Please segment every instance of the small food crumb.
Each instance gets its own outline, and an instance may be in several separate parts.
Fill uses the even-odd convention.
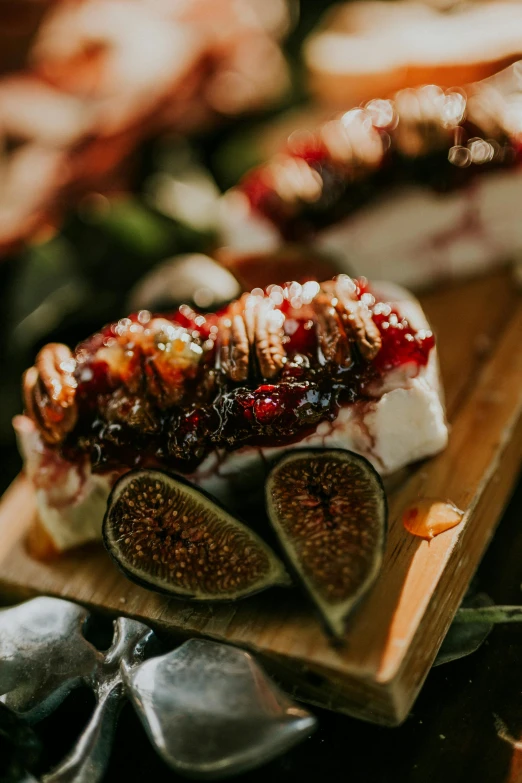
[[[126,602],[126,598],[124,597],[120,597],[119,601],[121,604],[125,604]]]
[[[445,740],[446,739],[445,735],[441,734],[439,736],[441,740]]]

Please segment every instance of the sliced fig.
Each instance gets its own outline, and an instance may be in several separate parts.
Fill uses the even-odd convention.
[[[281,562],[264,542],[248,527],[234,518],[209,497],[180,477],[175,478],[158,470],[137,470],[125,474],[115,485],[109,499],[103,525],[103,539],[109,553],[124,573],[132,580],[150,589],[173,596],[201,601],[238,600],[276,584],[289,584],[289,579]]]
[[[375,581],[381,566],[387,526],[387,504],[383,485],[377,473],[366,459],[349,451],[311,449],[293,451],[281,459],[269,474],[266,485],[266,500],[268,515],[289,561],[303,585],[320,612],[328,630],[336,637],[342,636],[348,614]]]

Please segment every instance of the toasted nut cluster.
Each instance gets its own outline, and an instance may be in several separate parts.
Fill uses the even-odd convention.
[[[260,375],[267,379],[274,379],[285,364],[284,329],[285,316],[268,296],[254,293],[244,296],[230,307],[226,315],[221,319],[219,329],[218,369],[233,382],[243,382],[253,375]],[[362,358],[368,361],[374,360],[381,346],[381,336],[368,305],[357,298],[355,284],[347,275],[340,275],[334,280],[325,282],[307,301],[315,320],[319,346],[323,358],[327,364],[335,364],[342,368],[348,368],[354,363],[354,346]]]
[[[218,358],[221,371],[231,380],[238,382],[244,381],[248,378],[253,364],[257,363],[261,377],[269,379],[274,378],[283,367],[286,354],[283,343],[283,329],[284,317],[281,311],[274,307],[272,301],[267,297],[252,295],[246,295],[241,298],[220,322],[220,347]]]
[[[155,434],[159,429],[159,422],[154,413],[150,400],[145,396],[134,394],[130,392],[124,387],[120,387],[111,396],[106,408],[106,418],[109,423],[125,424],[128,427],[138,432],[145,434]]]
[[[341,275],[333,281],[323,284],[321,291],[314,300],[313,304],[317,320],[317,329],[320,348],[327,363],[335,363],[343,367],[349,367],[353,362],[353,346],[356,346],[360,354],[365,360],[370,361],[374,359],[381,347],[381,336],[367,304],[355,297],[355,285],[347,275]]]
[[[349,367],[352,363],[352,357],[350,343],[340,316],[334,305],[335,299],[331,294],[323,291],[314,299],[314,309],[317,320],[317,329],[319,345],[325,361],[343,367]]]
[[[77,383],[74,376],[75,360],[69,348],[62,344],[52,343],[45,346],[37,356],[35,365],[25,372],[23,383],[23,394],[26,411],[39,427],[43,438],[50,444],[59,444],[75,426],[77,419],[77,409],[75,397]]]
[[[114,375],[119,378],[130,394],[139,397],[150,396],[159,407],[164,409],[182,403],[186,394],[186,382],[195,378],[198,372],[203,351],[199,339],[186,328],[175,324],[164,317],[151,318],[149,311],[141,311],[140,315],[141,319],[136,322],[128,318],[121,319],[113,328],[115,337],[97,351],[97,359],[106,363]],[[119,416],[120,399],[115,408],[115,415]],[[131,420],[125,412],[124,418],[128,424]],[[140,406],[140,418],[144,407]]]
[[[381,336],[378,328],[366,303],[353,297],[354,286],[353,282],[347,275],[340,275],[335,282],[336,309],[340,316],[347,334],[356,345],[362,357],[368,361],[373,361],[381,347]]]

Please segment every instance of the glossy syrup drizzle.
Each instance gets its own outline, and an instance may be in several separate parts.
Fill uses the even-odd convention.
[[[402,517],[404,526],[411,534],[429,541],[444,532],[457,526],[462,521],[464,513],[451,502],[430,498],[424,498],[406,508]]]

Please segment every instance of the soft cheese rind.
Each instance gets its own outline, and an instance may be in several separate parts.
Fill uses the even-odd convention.
[[[20,452],[24,462],[24,472],[35,488],[35,499],[39,521],[57,550],[62,551],[101,538],[101,526],[109,494],[116,477],[115,474],[96,475],[92,473],[88,464],[80,466],[62,459],[44,443],[34,422],[27,416],[16,416],[13,422]]]

